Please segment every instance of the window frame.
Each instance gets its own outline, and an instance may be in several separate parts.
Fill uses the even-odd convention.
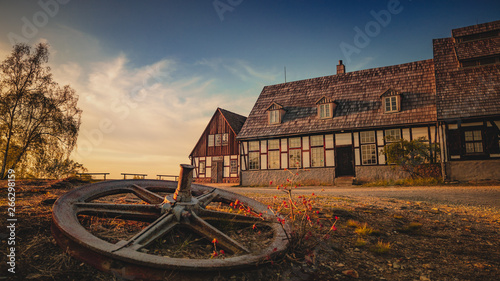
[[[290,149],[288,152],[288,162],[289,168],[301,168],[302,166],[302,151],[301,149],[293,148],[295,149]],[[298,159],[299,160],[295,159],[292,162],[292,157],[297,157]],[[297,163],[298,161],[298,165]]]
[[[269,124],[280,124],[281,122],[281,112],[278,108],[277,110],[270,110],[269,113]]]
[[[237,174],[238,172],[238,159],[230,159],[230,174]]]
[[[199,164],[199,172],[200,176],[202,174],[206,174],[206,162],[204,161],[200,161]]]
[[[311,167],[317,168],[318,167],[325,167],[325,152],[324,147],[312,147],[311,150]],[[317,160],[316,158],[319,156],[319,157]]]
[[[377,153],[376,136],[375,131],[362,131],[359,133],[360,143],[360,149],[361,165],[377,165]],[[367,149],[371,149],[369,154],[365,153]]]
[[[361,151],[361,161],[362,165],[377,165],[377,148],[375,143],[371,144],[367,144],[361,145],[360,149]],[[367,153],[364,152],[369,152]]]
[[[470,129],[464,129],[463,131],[464,143],[464,155],[481,155],[485,154],[485,146],[484,141],[483,130],[478,128],[472,128]],[[469,153],[468,148],[469,148],[468,144],[472,144],[473,151]],[[469,133],[471,133],[472,140],[468,140],[467,133],[471,132]],[[477,151],[476,144],[480,144],[481,151]],[[479,132],[479,135],[480,139],[476,139],[477,135],[474,133],[476,133]]]
[[[250,151],[248,155],[249,162],[248,169],[251,170],[259,170],[260,168],[260,153],[257,151]]]
[[[389,143],[396,142],[400,140],[401,140],[401,129],[387,129],[384,131],[385,137],[385,141]],[[393,135],[390,133],[387,132],[397,132],[396,137],[392,138]]]
[[[215,146],[221,146],[222,142],[222,138],[221,134],[215,134]]]
[[[269,150],[267,155],[268,165],[268,169],[275,170],[281,169],[280,168],[280,162],[281,154],[279,150]],[[274,164],[276,165],[271,165]]]
[[[383,102],[384,109],[384,113],[389,113],[400,112],[399,97],[398,95],[395,95],[393,96],[384,97],[384,104]],[[389,104],[388,102],[389,100]]]
[[[288,143],[289,148],[293,149],[297,148],[301,148],[302,142],[302,138],[300,137],[295,137],[293,138],[289,138],[289,145]],[[297,142],[298,140],[298,144]]]
[[[322,104],[319,104],[318,107],[319,117],[320,119],[324,119],[331,118],[332,116],[332,112],[331,107],[332,109],[331,103],[326,103]]]
[[[229,134],[227,133],[223,133],[222,136],[222,146],[227,146],[229,143]]]
[[[214,147],[215,145],[214,146],[215,142],[215,135],[213,134],[209,134],[208,137],[208,147]]]

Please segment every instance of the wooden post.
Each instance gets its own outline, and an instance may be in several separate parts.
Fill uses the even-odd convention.
[[[173,199],[178,202],[191,202],[192,197],[191,192],[191,186],[193,178],[193,174],[194,166],[186,164],[181,164],[180,167],[180,172],[178,184],[177,188],[174,194]]]

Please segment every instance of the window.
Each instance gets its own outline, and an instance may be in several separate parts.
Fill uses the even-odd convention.
[[[222,133],[222,145],[224,146],[228,145],[228,133],[224,133],[223,135]]]
[[[336,104],[332,99],[326,96],[322,96],[319,100],[316,101],[318,118],[322,119],[331,118],[332,118],[337,105]]]
[[[385,137],[387,142],[393,142],[397,141],[401,139],[401,134],[400,129],[387,129],[389,130],[385,130]]]
[[[234,159],[230,160],[230,173],[233,174],[239,173],[238,172],[238,161],[237,159]]]
[[[277,124],[281,123],[283,117],[285,113],[284,107],[281,105],[275,102],[273,102],[267,107],[266,111],[268,112],[268,120],[269,124]]]
[[[257,170],[260,168],[259,164],[259,160],[260,156],[259,157],[259,152],[250,152],[249,155],[249,169],[252,170]]]
[[[259,141],[253,141],[249,142],[249,151],[258,151],[259,149]]]
[[[311,136],[311,146],[323,146],[323,135],[317,135],[315,136]]]
[[[280,167],[280,154],[279,150],[275,150],[273,151],[269,151],[268,154],[268,168],[271,169],[279,169]]]
[[[324,167],[324,148],[322,147],[315,147],[311,149],[311,154],[312,156],[311,161],[312,167]]]
[[[270,150],[279,149],[279,139],[272,139],[274,140],[269,140],[268,143],[268,149]]]
[[[330,118],[331,116],[330,105],[329,103],[327,104],[320,104],[319,107],[320,118]]]
[[[390,96],[392,97],[387,97],[383,100],[385,100],[384,105],[385,103],[385,111],[386,113],[395,112],[399,111],[398,106],[398,97],[396,96]]]
[[[292,168],[300,168],[301,166],[301,150],[299,149],[294,149],[289,151],[289,167]]]
[[[466,154],[470,154],[483,153],[482,130],[474,130],[472,131],[465,131],[465,140]]]
[[[360,132],[360,138],[361,144],[371,143],[375,143],[375,132],[373,131],[363,131],[365,132]]]
[[[362,164],[365,165],[370,165],[378,163],[376,162],[376,157],[377,159],[375,140],[375,132],[373,131],[363,131],[365,132],[360,132],[360,136],[361,150]]]
[[[208,145],[209,147],[213,147],[214,145],[214,135],[208,135]]]
[[[310,137],[311,151],[311,166],[314,167],[323,167],[325,166],[324,143],[323,135],[316,135]]]
[[[369,165],[376,164],[376,148],[375,144],[370,144],[368,145],[362,145],[361,147],[362,161],[363,165]]]
[[[215,146],[221,146],[221,134],[216,134],[215,137]]]
[[[199,174],[205,174],[205,168],[206,170],[205,166],[205,162],[200,162],[199,165]]]
[[[289,140],[289,144],[290,148],[300,148],[301,146],[301,138],[292,138]]]
[[[271,110],[273,111],[269,111],[269,123],[272,124],[276,124],[281,123],[280,116],[281,115],[280,110]]]

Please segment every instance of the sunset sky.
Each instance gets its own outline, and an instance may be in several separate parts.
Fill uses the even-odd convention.
[[[264,86],[284,82],[284,66],[287,82],[335,74],[338,61],[343,59],[347,72],[432,58],[432,39],[450,37],[451,29],[500,19],[500,1],[431,1],[405,0],[397,1],[267,0],[173,0],[151,1],[41,0],[0,0],[0,60],[5,60],[15,42],[26,42],[32,45],[42,41],[50,44],[50,65],[56,81],[61,85],[70,84],[79,96],[79,106],[83,111],[78,146],[72,157],[88,168],[89,172],[111,172],[111,178],[120,178],[120,173],[146,173],[150,179],[159,174],[178,174],[180,163],[189,163],[188,156],[217,107],[223,108],[247,116]]]

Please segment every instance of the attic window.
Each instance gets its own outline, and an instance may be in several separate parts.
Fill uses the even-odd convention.
[[[334,109],[336,108],[336,104],[330,99],[326,97],[321,97],[316,103],[318,107],[317,109],[318,113],[318,118],[323,119],[332,118],[334,114]]]
[[[273,111],[269,111],[269,123],[272,124],[276,124],[281,123],[280,112],[279,110],[271,110]]]
[[[330,118],[331,116],[330,108],[330,104],[322,104],[320,105],[319,106],[320,118]]]
[[[401,96],[399,92],[391,89],[389,89],[381,95],[383,108],[384,108],[384,113],[392,113],[401,111],[401,105],[400,107],[401,101]]]
[[[285,113],[283,106],[275,102],[270,103],[272,104],[265,110],[268,112],[268,118],[269,124],[280,124]]]

